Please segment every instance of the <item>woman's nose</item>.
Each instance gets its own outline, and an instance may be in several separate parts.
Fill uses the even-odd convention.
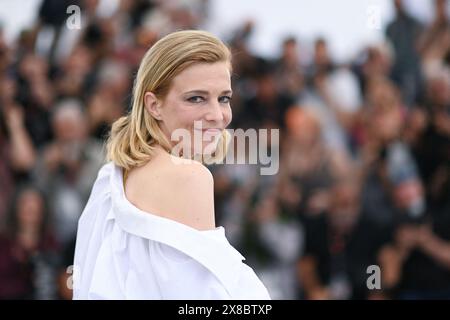
[[[205,119],[209,121],[222,121],[224,118],[223,110],[221,106],[218,102],[214,102],[216,103],[211,103],[211,104],[208,109]]]

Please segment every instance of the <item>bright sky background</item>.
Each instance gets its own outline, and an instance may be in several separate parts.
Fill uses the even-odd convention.
[[[220,36],[225,37],[245,20],[250,19],[254,21],[256,26],[255,33],[251,40],[251,48],[260,55],[273,56],[277,54],[283,37],[287,35],[296,35],[304,49],[308,50],[308,46],[320,34],[328,39],[331,51],[335,58],[342,61],[353,57],[364,45],[382,40],[384,26],[394,16],[392,0],[244,0],[211,0],[211,19],[206,28]],[[41,0],[0,0],[0,20],[5,28],[7,40],[10,41],[17,35],[21,28],[31,25],[35,17]],[[430,20],[433,14],[433,0],[404,0],[405,5],[418,19],[426,22]],[[379,12],[379,20],[382,26],[378,29],[373,26],[371,15],[375,11]],[[104,7],[118,0],[100,0]]]

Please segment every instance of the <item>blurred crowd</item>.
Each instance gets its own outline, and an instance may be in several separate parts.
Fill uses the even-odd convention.
[[[274,59],[258,56],[249,49],[248,43],[257,25],[246,21],[225,39],[233,53],[233,120],[229,128],[280,129],[279,147],[279,172],[275,175],[260,175],[261,164],[211,165],[215,181],[215,210],[217,224],[225,227],[229,241],[247,258],[245,262],[255,269],[274,299],[409,299],[450,298],[450,24],[448,0],[434,0],[434,19],[426,26],[405,10],[401,0],[391,2],[397,14],[385,28],[385,41],[364,48],[348,62],[338,64],[328,50],[331,39],[318,37],[308,58],[304,43],[292,35],[280,40],[280,56]],[[129,109],[134,77],[143,54],[162,36],[174,30],[201,28],[208,19],[208,0],[180,1],[120,0],[117,8],[109,14],[98,14],[99,0],[42,0],[34,26],[21,32],[15,43],[7,44],[0,28],[0,299],[69,299],[77,221],[87,200],[98,171],[105,161],[103,143],[111,123]],[[68,29],[66,8],[74,3],[81,7],[81,29]],[[370,281],[369,266],[379,266],[379,283]]]

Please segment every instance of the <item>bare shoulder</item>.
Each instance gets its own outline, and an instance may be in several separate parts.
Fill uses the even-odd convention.
[[[186,163],[177,164],[171,163],[167,172],[167,187],[165,190],[171,198],[174,203],[174,212],[179,212],[183,222],[199,230],[206,230],[215,228],[214,213],[214,181],[211,172],[202,164],[196,161],[190,161]]]
[[[196,161],[179,162],[171,161],[164,161],[143,168],[134,175],[134,183],[132,174],[127,182],[128,191],[127,196],[132,203],[144,211],[177,221],[199,230],[207,230],[215,228],[214,213],[214,181],[211,172],[202,164]]]
[[[176,160],[167,166],[169,167],[168,173],[173,178],[179,182],[182,180],[188,184],[192,185],[196,185],[200,187],[213,187],[213,177],[209,169],[198,161],[191,160],[180,162],[174,162],[178,160]]]

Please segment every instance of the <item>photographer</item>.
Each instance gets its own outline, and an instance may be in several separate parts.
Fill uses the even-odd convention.
[[[371,298],[373,293],[378,293],[378,291],[371,292],[367,286],[367,267],[376,263],[376,253],[385,240],[385,233],[375,224],[368,220],[366,216],[361,211],[358,184],[351,180],[336,181],[330,192],[330,206],[322,215],[310,218],[305,221],[305,251],[298,263],[298,276],[303,288],[303,298],[315,300],[320,299],[364,299]]]
[[[41,150],[34,171],[34,176],[39,186],[48,193],[51,208],[55,215],[53,223],[59,227],[55,231],[59,242],[63,245],[72,240],[75,235],[78,219],[81,212],[81,208],[89,196],[89,189],[96,177],[96,171],[102,165],[103,157],[101,144],[95,139],[89,137],[84,113],[82,107],[77,100],[62,100],[55,108],[52,118],[52,126],[55,139]]]
[[[393,240],[379,251],[379,261],[382,272],[382,285],[386,297],[405,299],[448,299],[450,295],[450,243],[449,216],[443,212],[439,212],[428,224],[421,224],[404,223],[398,225],[393,234]]]
[[[406,162],[417,162],[417,169],[408,170],[408,165],[391,161],[390,178],[386,184],[391,188],[389,193],[395,204],[398,215],[397,221],[393,229],[391,242],[380,251],[379,258],[382,267],[384,287],[391,297],[406,298],[450,298],[450,197],[449,188],[450,182],[449,131],[450,81],[448,70],[443,69],[428,76],[425,107],[414,109],[409,116],[409,124],[404,133],[407,140],[411,143],[414,159]]]
[[[387,151],[386,160],[387,186],[396,209],[390,241],[378,252],[378,259],[382,274],[382,287],[385,297],[405,299],[448,299],[450,295],[450,219],[448,202],[444,207],[426,208],[425,193],[414,162],[404,145],[398,144],[390,147]],[[447,195],[448,193],[448,176],[447,178]]]

